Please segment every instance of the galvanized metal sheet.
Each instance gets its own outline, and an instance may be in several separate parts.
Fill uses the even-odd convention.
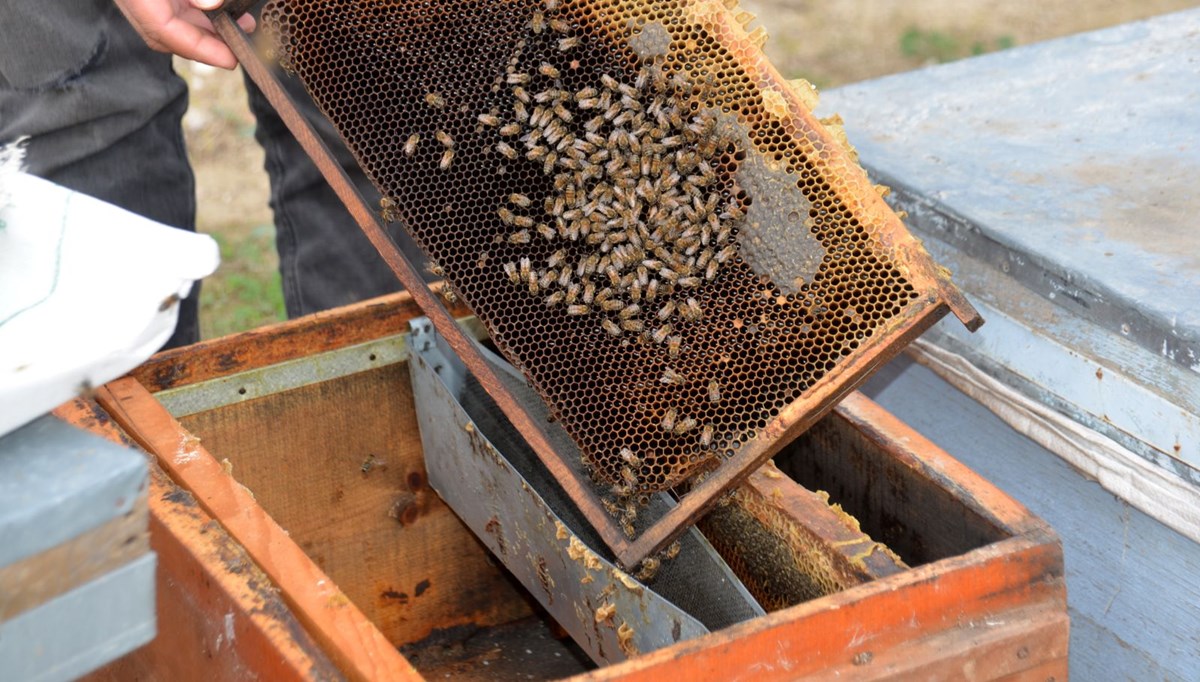
[[[471,391],[472,380],[453,354],[444,353],[428,322],[417,321],[409,345],[413,353],[410,364],[430,483],[479,537],[598,663],[610,663],[709,632],[705,624],[617,567],[586,542],[587,530],[564,520],[531,483],[491,442],[488,431],[496,433],[496,424],[488,412],[479,423],[459,403],[480,399],[479,394]],[[762,612],[723,564],[718,567],[706,542],[694,531],[685,544],[700,563],[709,565],[704,580],[725,582],[710,595],[714,602],[741,602],[731,609],[727,603],[715,621],[720,628],[731,618],[752,617]],[[661,578],[665,584],[680,583],[670,579],[670,568]],[[715,610],[705,614],[712,621]],[[530,452],[527,461],[537,462]]]

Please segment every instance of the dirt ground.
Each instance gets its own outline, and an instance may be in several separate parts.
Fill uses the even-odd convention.
[[[743,0],[743,7],[757,15],[771,35],[766,52],[785,77],[804,77],[822,89],[982,53],[1122,23],[1196,6],[1195,0],[910,0]],[[184,123],[197,182],[199,229],[216,237],[222,246],[223,263],[219,272],[205,283],[202,300],[202,329],[206,338],[253,327],[283,318],[282,297],[279,288],[272,216],[267,204],[269,192],[262,152],[253,139],[254,121],[246,107],[241,75],[178,61],[177,68],[192,87],[191,106]]]

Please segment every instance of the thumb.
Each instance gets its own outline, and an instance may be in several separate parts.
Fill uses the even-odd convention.
[[[223,4],[223,0],[190,0],[191,4],[198,9],[204,11],[208,11],[218,9]]]

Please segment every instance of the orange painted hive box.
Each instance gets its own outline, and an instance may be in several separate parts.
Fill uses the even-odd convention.
[[[402,294],[160,354],[130,375],[57,410],[64,419],[151,453],[151,542],[158,555],[158,636],[152,643],[95,674],[97,679],[563,679],[736,679],[877,678],[1067,679],[1068,623],[1061,543],[1041,520],[863,396],[854,393],[751,477],[698,526],[767,614],[647,653],[628,651],[627,661],[596,667],[429,486],[402,336],[421,311]]]

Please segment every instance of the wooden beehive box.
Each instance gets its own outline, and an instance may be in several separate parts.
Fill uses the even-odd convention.
[[[1068,628],[1061,544],[1049,528],[1020,505],[857,393],[757,473],[702,528],[768,610],[768,615],[598,670],[559,636],[525,591],[509,578],[427,484],[401,335],[420,310],[403,294],[161,354],[133,373],[100,389],[95,401],[80,400],[59,409],[59,416],[115,439],[133,441],[155,456],[150,489],[152,545],[160,557],[158,590],[159,635],[153,643],[98,673],[96,678],[310,679],[561,678],[583,673],[589,679],[718,679],[875,678],[1066,679]]]

